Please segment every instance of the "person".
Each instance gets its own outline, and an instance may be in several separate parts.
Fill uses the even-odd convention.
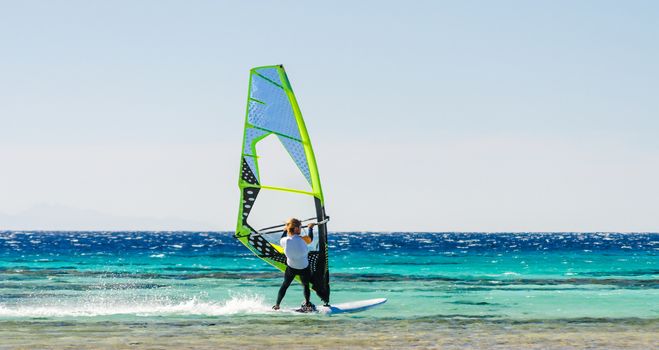
[[[296,276],[299,276],[304,288],[304,303],[301,310],[307,312],[315,309],[314,305],[310,302],[310,285],[311,273],[308,260],[308,249],[307,244],[311,244],[313,240],[313,228],[315,224],[308,224],[309,232],[308,236],[300,236],[301,228],[301,221],[295,218],[291,218],[286,222],[285,233],[280,240],[280,244],[283,249],[286,256],[286,269],[284,275],[284,280],[279,290],[276,303],[273,307],[274,310],[279,310],[281,301],[282,301],[289,286]]]

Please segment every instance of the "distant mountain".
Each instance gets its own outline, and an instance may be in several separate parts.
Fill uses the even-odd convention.
[[[87,209],[82,209],[59,205],[49,204],[39,204],[15,215],[11,215],[0,213],[0,230],[70,230],[74,231],[91,230],[106,230],[117,231],[121,230],[186,231],[218,231],[220,227],[207,223],[170,217],[160,218],[130,217],[118,216]]]

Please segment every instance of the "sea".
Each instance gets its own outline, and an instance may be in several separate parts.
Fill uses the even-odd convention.
[[[659,233],[525,233],[329,232],[331,303],[387,297],[387,303],[365,312],[336,315],[307,314],[271,310],[284,274],[254,256],[228,232],[56,232],[0,231],[0,349],[373,349],[659,349]],[[292,284],[281,306],[295,308],[303,299],[301,285]]]

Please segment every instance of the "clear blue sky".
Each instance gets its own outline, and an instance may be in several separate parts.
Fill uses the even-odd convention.
[[[285,64],[314,143],[334,230],[521,231],[659,231],[659,25],[659,3],[652,1],[418,1],[414,2],[176,1],[29,1],[0,1],[0,228],[53,229],[233,229],[238,203],[237,176],[249,67],[281,63]]]

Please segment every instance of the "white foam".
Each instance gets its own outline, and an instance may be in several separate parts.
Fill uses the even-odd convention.
[[[10,305],[0,304],[0,318],[29,317],[86,317],[120,315],[151,316],[185,315],[198,316],[217,316],[239,314],[257,314],[271,312],[270,307],[264,303],[264,297],[259,295],[243,295],[241,296],[233,296],[229,300],[218,302],[200,300],[196,297],[181,301],[173,301],[167,298],[153,298],[146,300],[139,300],[129,301],[104,298],[98,298],[66,304],[56,303],[49,305]]]

